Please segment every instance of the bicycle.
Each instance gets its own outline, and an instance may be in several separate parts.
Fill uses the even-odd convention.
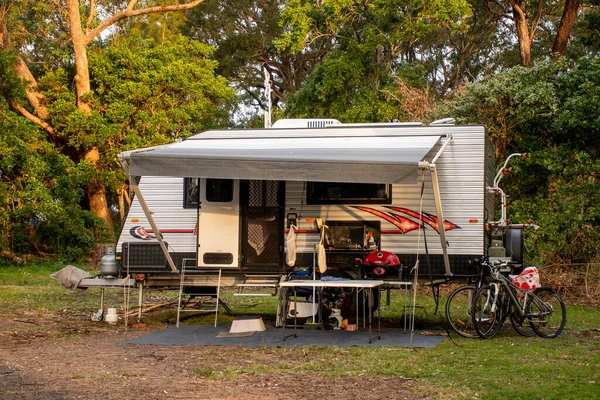
[[[509,316],[513,326],[520,334],[527,333],[526,327],[527,323],[536,335],[546,338],[553,338],[559,336],[566,323],[566,307],[564,302],[555,290],[547,287],[539,287],[533,290],[517,286],[510,277],[504,274],[511,269],[511,264],[505,262],[492,264],[488,262],[483,264],[490,269],[490,283],[483,286],[476,292],[472,304],[471,313],[473,317],[473,325],[480,338],[490,338],[497,334],[505,319]]]
[[[468,338],[477,338],[479,336],[475,330],[471,313],[472,307],[472,301],[477,290],[482,287],[485,282],[483,275],[483,269],[479,267],[479,260],[475,261],[479,276],[473,285],[467,285],[456,288],[448,297],[445,308],[446,318],[452,329],[461,336]]]
[[[484,266],[489,263],[489,258],[484,258],[480,260],[475,260],[475,266],[478,270],[478,276],[473,285],[462,286],[455,289],[448,297],[445,308],[446,314],[446,318],[451,328],[459,335],[468,338],[478,338],[479,336],[474,327],[472,313],[472,302],[476,293],[483,285],[487,283],[484,276]],[[511,323],[516,332],[523,336],[529,337],[535,334],[527,322],[524,326],[524,321],[511,318]],[[501,324],[490,326],[491,329],[500,328]],[[511,315],[510,310],[505,310],[504,315]]]

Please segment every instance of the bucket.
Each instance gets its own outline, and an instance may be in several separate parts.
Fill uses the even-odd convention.
[[[108,308],[107,311],[107,313],[105,317],[105,321],[109,323],[116,323],[118,320],[117,309],[115,308]]]

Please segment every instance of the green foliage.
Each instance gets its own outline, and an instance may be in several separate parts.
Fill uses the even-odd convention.
[[[107,240],[110,236],[106,230],[104,222],[89,212],[81,209],[78,205],[83,196],[84,178],[77,166],[68,158],[57,152],[38,129],[24,121],[6,107],[0,106],[0,249],[22,253],[41,253],[62,254],[71,259],[86,254],[95,242]]]
[[[7,103],[23,97],[23,88],[14,74],[15,55],[4,52],[0,53],[0,214],[0,248],[19,253],[52,253],[74,258],[88,253],[94,243],[112,240],[102,221],[83,209],[85,189],[91,180],[99,180],[105,185],[110,199],[123,185],[125,180],[116,155],[123,150],[162,144],[204,130],[227,124],[233,92],[223,78],[215,75],[216,62],[210,59],[212,50],[209,46],[177,36],[177,40],[167,45],[160,45],[153,41],[120,40],[107,48],[96,48],[88,54],[94,91],[89,97],[93,112],[88,114],[78,110],[73,98],[73,71],[67,67],[54,68],[39,79],[40,89],[45,93],[49,114],[49,121],[57,133],[51,137],[12,111]],[[96,167],[82,159],[85,150],[97,146],[103,156]]]
[[[528,152],[528,158],[514,165],[514,173],[504,181],[505,191],[511,198],[509,205],[509,218],[515,222],[524,222],[532,218],[542,228],[527,234],[527,241],[533,251],[529,256],[531,261],[537,263],[551,261],[574,263],[595,262],[600,256],[600,187],[598,180],[600,165],[598,158],[600,123],[598,79],[600,75],[600,58],[584,58],[571,68],[565,63],[543,62],[529,69],[518,67],[469,86],[448,105],[444,112],[456,117],[461,122],[484,123],[496,144],[499,163],[511,152]]]
[[[118,189],[122,183],[123,178],[121,169],[117,161],[117,155],[120,151],[162,144],[211,128],[228,126],[230,102],[233,98],[233,91],[224,79],[214,73],[217,63],[210,59],[213,49],[201,43],[180,37],[178,41],[163,46],[153,41],[121,40],[106,49],[99,49],[90,54],[90,66],[94,87],[94,101],[102,122],[101,127],[85,139],[94,141],[105,156],[102,160],[103,180],[110,189]]]
[[[567,144],[570,148],[588,151],[598,156],[600,149],[600,110],[598,106],[600,102],[600,57],[593,58],[582,58],[574,69],[560,75],[557,84],[557,90],[559,94],[560,109],[557,119],[554,123],[553,132],[553,141],[558,144]]]
[[[319,118],[335,117],[345,122],[385,121],[398,118],[397,110],[386,102],[380,83],[375,80],[364,79],[368,76],[377,76],[381,69],[371,64],[366,60],[357,59],[344,52],[340,52],[329,57],[317,67],[307,84],[290,99],[286,112],[288,116]]]
[[[600,258],[600,191],[597,179],[600,173],[600,161],[596,158],[592,158],[588,152],[571,150],[562,146],[555,151],[550,149],[533,153],[523,167],[519,169],[513,181],[525,176],[529,177],[526,182],[518,181],[512,183],[511,191],[516,190],[537,178],[543,180],[534,196],[514,196],[510,209],[511,217],[518,221],[533,219],[542,229],[528,233],[527,241],[534,250],[530,261],[538,263],[551,261],[555,262],[582,263],[592,262]],[[530,174],[531,170],[538,173]]]
[[[334,51],[330,52],[312,73],[303,88],[290,98],[286,110],[288,116],[317,117],[334,117],[346,122],[374,122],[411,119],[413,115],[402,110],[402,103],[406,101],[407,93],[398,93],[399,83],[408,83],[410,87],[416,87],[428,91],[424,65],[414,57],[422,40],[441,30],[460,32],[466,27],[465,20],[470,14],[470,6],[464,1],[407,2],[402,0],[383,0],[365,3],[359,3],[343,0],[331,0],[315,4],[309,1],[295,0],[288,3],[281,15],[285,32],[275,45],[290,52],[296,52],[318,39],[327,38],[334,43]]]
[[[378,0],[364,3],[345,0],[330,0],[319,2],[304,0],[291,0],[281,12],[284,34],[276,43],[278,47],[300,52],[307,43],[322,35],[357,41],[370,42],[372,46],[380,46],[393,54],[400,55],[401,49],[433,33],[442,26],[454,29],[464,29],[464,21],[470,14],[470,7],[465,0],[417,1],[395,0]]]
[[[469,85],[441,110],[440,116],[446,116],[450,115],[456,118],[458,123],[467,123],[484,124],[496,148],[497,158],[506,157],[508,149],[518,147],[521,136],[532,134],[529,138],[533,141],[542,142],[542,147],[548,144],[545,131],[556,115],[559,105],[555,85],[557,72],[565,66],[559,63],[547,62],[535,64],[531,69],[518,66],[499,74],[491,76],[479,82]]]

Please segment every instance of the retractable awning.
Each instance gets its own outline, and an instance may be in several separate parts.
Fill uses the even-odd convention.
[[[272,180],[386,183],[415,183],[417,178],[418,165],[444,135],[443,128],[437,133],[428,128],[426,132],[421,127],[399,128],[360,128],[286,129],[210,131],[193,136],[184,141],[156,147],[121,153],[120,158],[128,160],[130,176],[161,176]]]

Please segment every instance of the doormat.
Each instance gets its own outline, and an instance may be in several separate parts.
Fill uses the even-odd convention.
[[[267,326],[267,330],[255,333],[251,336],[235,337],[228,335],[223,335],[224,332],[228,333],[231,324],[221,324],[216,327],[212,325],[183,325],[179,327],[171,326],[165,329],[155,331],[149,334],[118,343],[121,344],[172,345],[206,346],[211,345],[218,346],[281,347],[288,348],[312,346],[329,346],[346,347],[359,346],[382,347],[407,347],[432,348],[446,339],[441,330],[438,335],[432,335],[430,329],[425,336],[419,331],[404,333],[404,329],[382,329],[379,335],[373,330],[370,337],[368,331],[318,330],[312,330],[296,329],[296,337],[289,337],[284,340],[284,329]],[[285,336],[294,334],[294,328],[285,328]],[[378,335],[381,339],[374,338],[369,344],[369,339]]]

